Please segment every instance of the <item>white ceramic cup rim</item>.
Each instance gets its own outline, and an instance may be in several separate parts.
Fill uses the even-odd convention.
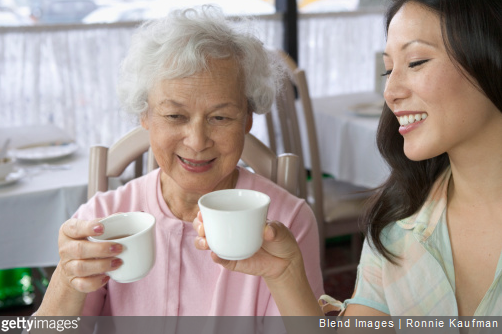
[[[270,197],[268,195],[258,191],[247,189],[225,189],[211,192],[200,197],[198,203],[200,207],[204,207],[206,210],[215,212],[223,212],[227,211],[232,212],[243,212],[255,210],[269,205],[271,201]],[[262,198],[263,202],[259,203],[253,203],[254,205],[248,208],[235,210],[229,209],[219,209],[208,206],[207,200],[208,201],[215,197],[222,196],[228,193],[233,194],[238,192],[246,193],[248,195],[254,195]]]

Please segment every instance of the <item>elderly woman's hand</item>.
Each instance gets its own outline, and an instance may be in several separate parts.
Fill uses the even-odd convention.
[[[58,241],[60,258],[59,271],[63,283],[80,292],[88,293],[96,290],[108,282],[109,278],[105,273],[116,269],[122,264],[122,260],[114,257],[122,252],[122,245],[112,242],[100,243],[92,242],[87,240],[87,236],[97,236],[102,234],[104,230],[103,224],[99,223],[99,219],[88,221],[76,219],[69,219],[60,228]]]
[[[230,270],[252,275],[261,276],[267,280],[280,280],[282,276],[289,273],[293,266],[298,266],[303,268],[303,262],[300,250],[296,241],[289,229],[280,222],[272,221],[268,221],[264,231],[264,241],[260,250],[250,258],[244,260],[232,261],[219,258],[215,253],[211,254],[213,261]],[[195,245],[197,249],[204,250],[209,250],[205,235],[201,212],[199,212],[193,223],[193,228],[198,232],[198,236],[195,240]]]

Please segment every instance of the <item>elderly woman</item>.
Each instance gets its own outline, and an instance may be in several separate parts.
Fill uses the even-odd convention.
[[[203,195],[216,190],[233,188],[252,189],[268,194],[271,198],[268,219],[283,221],[293,232],[305,258],[308,281],[317,298],[323,291],[319,263],[317,226],[312,212],[304,200],[298,199],[268,180],[236,166],[243,150],[245,134],[250,131],[253,121],[253,113],[263,113],[268,111],[274,98],[279,67],[275,65],[259,40],[228,21],[219,10],[212,6],[172,12],[167,18],[144,23],[133,37],[131,48],[123,64],[119,95],[127,110],[138,115],[143,127],[149,130],[152,149],[160,168],[113,191],[99,193],[77,211],[73,218],[62,224],[59,237],[60,260],[43,301],[36,315],[158,315],[181,316],[185,315],[252,316],[279,315],[279,311],[263,279],[225,270],[211,261],[209,252],[199,252],[192,245],[197,233],[191,227],[198,211],[198,199]],[[104,233],[99,219],[115,212],[144,211],[156,216],[156,265],[144,279],[128,284],[115,283],[105,273],[121,266],[121,260],[115,257],[122,252],[121,245],[112,243],[91,243],[86,238]]]

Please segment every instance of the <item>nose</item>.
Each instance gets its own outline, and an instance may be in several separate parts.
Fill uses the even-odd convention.
[[[404,99],[410,96],[411,91],[407,82],[405,75],[399,71],[393,70],[387,78],[385,86],[384,95],[387,104],[391,109],[395,109],[392,107],[398,103],[399,101]]]
[[[201,152],[212,145],[212,141],[210,137],[210,130],[208,125],[202,120],[195,120],[186,128],[186,132],[184,138],[184,145],[186,146],[195,152]]]

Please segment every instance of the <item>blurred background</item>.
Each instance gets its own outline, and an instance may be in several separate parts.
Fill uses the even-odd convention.
[[[343,169],[351,173],[361,167],[363,176],[371,176],[379,167],[358,159],[357,151],[364,157],[380,156],[368,140],[374,140],[378,119],[349,113],[346,106],[361,101],[361,95],[381,100],[382,84],[382,53],[385,43],[383,15],[387,0],[170,0],[0,0],[0,132],[1,146],[9,137],[10,149],[22,144],[40,142],[60,145],[59,160],[42,161],[36,157],[29,157],[15,180],[0,180],[0,315],[29,315],[35,311],[53,269],[58,260],[57,237],[59,227],[86,199],[88,157],[89,147],[95,145],[109,146],[138,124],[136,119],[122,112],[115,91],[120,63],[127,52],[132,34],[141,21],[166,15],[171,9],[211,3],[220,6],[226,15],[237,21],[247,18],[252,20],[259,38],[270,48],[286,50],[306,73],[310,92],[319,118],[334,109],[339,116],[341,143],[347,155],[342,158],[333,153],[333,160],[345,162]],[[350,297],[355,279],[355,270],[325,277],[325,288],[327,293],[341,300]],[[326,256],[330,264],[343,265],[351,260],[350,244],[345,237],[327,241]],[[320,148],[326,158],[332,152],[334,140],[320,138]],[[318,132],[330,134],[335,126],[321,118],[317,122]],[[372,187],[381,180],[377,178],[362,186]],[[260,131],[260,121],[256,119],[252,131]],[[360,126],[355,130],[347,130],[348,123]],[[349,143],[360,143],[356,148],[349,147]],[[27,304],[28,308],[15,308]]]
[[[53,124],[66,130],[84,149],[96,143],[109,145],[137,124],[122,114],[116,98],[115,88],[119,64],[127,51],[130,37],[135,27],[143,20],[165,15],[170,9],[203,4],[206,0],[32,0],[0,0],[0,114],[1,126],[19,126],[35,124]],[[375,90],[376,54],[382,51],[384,46],[383,15],[386,0],[297,0],[297,12],[286,19],[295,21],[295,60],[306,71],[312,96],[317,97]],[[284,48],[290,33],[289,26],[285,25],[285,13],[278,11],[274,0],[214,0],[209,2],[219,5],[226,14],[237,19],[241,16],[254,16],[259,36],[266,45],[273,48]]]
[[[208,2],[195,0],[178,1],[174,0],[1,0],[0,5],[0,22],[2,26],[12,26],[38,24],[87,23],[134,21],[158,17],[173,8],[182,6],[186,7]],[[382,0],[298,0],[297,5],[300,13],[311,13],[345,11],[352,11],[362,8],[381,5]],[[252,15],[271,14],[275,13],[275,0],[217,0],[211,2],[219,5],[230,15]]]

